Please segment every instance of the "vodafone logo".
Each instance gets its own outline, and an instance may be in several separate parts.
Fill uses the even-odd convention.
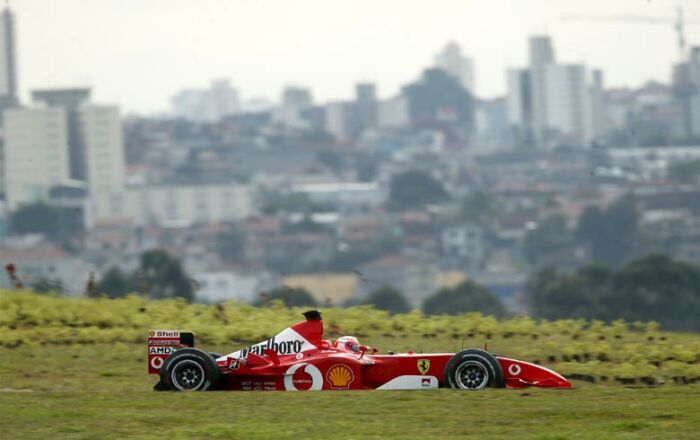
[[[522,369],[521,369],[520,365],[516,364],[512,364],[508,367],[508,371],[511,375],[515,376],[519,375]]]
[[[321,373],[318,368],[313,365],[306,363],[300,363],[291,366],[285,373],[284,378],[284,382],[285,390],[289,391],[312,390],[312,391],[321,390],[323,385],[323,378]]]
[[[150,364],[154,369],[160,369],[162,366],[164,362],[164,358],[163,358],[159,356],[156,356],[151,359]]]

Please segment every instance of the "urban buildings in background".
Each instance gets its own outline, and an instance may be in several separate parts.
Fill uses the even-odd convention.
[[[73,192],[79,200],[91,192],[124,188],[125,164],[121,122],[118,107],[96,105],[89,101],[90,89],[35,90],[32,94],[34,101],[31,105],[6,110],[4,114],[5,198],[7,209],[11,211],[29,203],[51,200],[51,194]]]
[[[9,8],[5,8],[0,16],[0,109],[4,109],[17,104],[18,100],[18,92],[16,54],[14,15]]]
[[[180,92],[172,98],[171,106],[173,115],[191,120],[203,122],[215,122],[226,116],[234,115],[239,112],[241,108],[238,91],[230,85],[229,81],[225,79],[220,79],[212,81],[209,89],[187,89]]]
[[[169,116],[122,118],[118,106],[93,103],[90,87],[32,90],[30,104],[17,102],[12,13],[3,12],[1,92],[7,96],[0,137],[0,263],[15,262],[19,274],[29,280],[61,280],[65,291],[79,295],[90,271],[99,278],[113,268],[133,274],[144,251],[161,248],[179,259],[199,287],[196,294],[201,301],[256,301],[264,291],[281,286],[306,288],[317,301],[338,305],[357,302],[385,284],[400,288],[414,307],[438,289],[452,287],[470,278],[490,288],[513,310],[523,311],[522,292],[529,274],[545,264],[571,269],[596,259],[596,248],[576,231],[587,209],[604,216],[628,193],[635,197],[635,226],[627,229],[641,237],[628,256],[660,251],[684,260],[700,263],[700,183],[686,165],[700,162],[700,47],[669,68],[669,80],[631,88],[605,88],[603,72],[579,63],[562,63],[549,36],[534,36],[527,41],[528,65],[506,71],[507,94],[484,100],[475,92],[474,61],[455,42],[449,43],[395,95],[382,95],[373,81],[357,81],[352,98],[320,103],[309,85],[285,85],[275,102],[243,95],[225,79],[215,80],[207,89],[187,89],[174,95]],[[51,206],[54,217],[19,225],[17,219],[31,218],[38,203]],[[43,221],[53,226],[38,232]],[[542,239],[547,246],[532,245]]]
[[[453,42],[449,42],[444,49],[435,56],[435,66],[445,71],[454,77],[458,79],[461,86],[471,94],[476,95],[474,71],[474,63],[472,58],[463,55],[460,44]]]
[[[691,49],[690,55],[687,61],[683,61],[674,66],[672,86],[675,98],[674,127],[674,134],[680,138],[700,138],[700,47],[695,47]]]
[[[550,38],[545,36],[536,36],[529,39],[529,66],[524,69],[512,69],[507,72],[507,92],[508,122],[518,141],[522,144],[542,149],[553,149],[561,146],[590,147],[604,135],[605,129],[603,75],[600,70],[591,70],[583,64],[562,64],[556,62],[555,52]]]

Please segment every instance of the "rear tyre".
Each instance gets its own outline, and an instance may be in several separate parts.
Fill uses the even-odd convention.
[[[220,379],[220,372],[214,360],[210,354],[194,348],[186,348],[177,351],[172,355],[168,357],[161,368],[160,373],[161,382],[163,386],[170,390],[181,391],[204,391],[217,389]]]
[[[502,370],[500,365],[495,357],[486,351],[478,349],[468,349],[455,354],[448,362],[445,367],[444,374],[444,383],[446,387],[456,389],[473,390],[477,390],[489,387],[501,388],[505,387],[505,382]]]

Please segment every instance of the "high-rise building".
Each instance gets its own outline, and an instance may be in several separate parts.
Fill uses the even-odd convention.
[[[240,103],[239,94],[237,90],[231,86],[229,81],[225,79],[213,80],[208,89],[186,89],[181,91],[171,99],[171,108],[172,112],[175,116],[199,122],[216,122],[224,117],[236,114],[240,112]]]
[[[295,86],[288,86],[281,92],[281,101],[279,106],[275,108],[272,115],[273,121],[288,128],[301,129],[305,129],[310,128],[312,124],[306,116],[306,111],[313,106],[313,100],[311,91],[306,88]]]
[[[18,104],[16,59],[15,42],[15,30],[14,15],[9,8],[5,8],[0,16],[0,110],[14,106]]]
[[[691,139],[696,137],[700,137],[700,47],[692,47],[688,60],[674,66],[672,82],[675,98],[674,135],[679,138]]]
[[[313,105],[313,99],[311,91],[307,88],[295,86],[286,86],[282,92],[281,99],[282,105],[288,107],[306,108]]]
[[[67,120],[66,109],[59,107],[36,106],[38,107],[8,109],[4,113],[4,126],[5,144],[4,179],[7,207],[10,211],[22,205],[48,199],[50,188],[67,183],[69,179],[69,158]]]
[[[80,132],[80,126],[78,114],[78,108],[84,103],[89,101],[91,92],[89,88],[66,88],[64,89],[52,89],[36,90],[32,91],[32,99],[36,102],[44,103],[48,106],[62,108],[66,111],[70,167],[70,177],[73,179],[83,181],[85,180],[85,148],[83,144]]]
[[[464,89],[468,90],[473,96],[475,93],[474,63],[472,59],[466,56],[462,55],[461,47],[455,42],[451,42],[446,45],[444,49],[435,56],[435,66],[445,71],[449,74],[457,79]]]
[[[385,100],[379,102],[377,118],[378,127],[391,129],[404,128],[408,126],[410,121],[410,110],[408,98],[402,95],[395,96],[396,97]]]
[[[559,145],[578,146],[588,146],[604,131],[604,108],[603,77],[602,72],[595,70],[591,72],[584,64],[558,64],[555,60],[554,51],[550,38],[545,36],[536,36],[529,39],[529,65],[527,69],[512,69],[507,72],[507,106],[508,122],[515,141],[521,146],[533,145],[540,149],[552,148]]]
[[[89,191],[119,191],[125,187],[125,161],[122,134],[122,129],[119,108],[115,106],[84,104],[78,110],[81,140],[84,148],[85,180]]]
[[[546,130],[561,134],[566,137],[569,141],[579,145],[585,145],[591,140],[590,99],[587,82],[587,69],[582,65],[548,64],[545,69],[544,96],[544,113],[547,117],[545,123]]]
[[[357,138],[364,130],[376,127],[377,123],[377,110],[376,87],[374,83],[358,83],[355,88],[355,95],[353,121],[353,136]]]
[[[345,142],[351,137],[351,107],[349,103],[337,101],[339,102],[331,102],[325,105],[325,129],[328,133],[333,134],[337,142]]]
[[[510,69],[506,72],[507,90],[507,95],[506,99],[508,120],[509,125],[531,127],[532,119],[531,89],[530,78],[530,72],[526,69]]]
[[[536,145],[541,146],[545,143],[545,134],[547,121],[545,89],[546,87],[546,70],[547,66],[555,62],[554,50],[551,43],[551,39],[546,36],[534,36],[529,39],[529,63],[531,94],[532,116],[532,132]]]

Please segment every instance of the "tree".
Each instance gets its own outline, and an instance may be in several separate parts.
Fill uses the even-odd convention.
[[[103,275],[95,286],[95,290],[97,294],[105,294],[111,298],[121,297],[125,296],[132,291],[136,290],[131,276],[126,274],[116,267],[112,267]]]
[[[446,110],[450,110],[455,113],[458,121],[472,127],[474,116],[474,107],[472,95],[460,85],[458,80],[441,69],[426,69],[419,81],[403,87],[402,94],[408,98],[411,116],[414,121],[422,119],[433,120],[437,119],[440,112]]]
[[[41,278],[31,283],[30,287],[34,291],[40,293],[47,293],[51,292],[60,293],[64,293],[65,290],[61,279],[45,278]]]
[[[537,272],[533,278],[526,284],[526,294],[531,313],[540,318],[552,319],[573,318],[591,318],[606,320],[611,319],[607,305],[613,273],[608,267],[597,264],[592,264],[581,268],[577,273],[566,275],[561,275],[551,268],[545,268]]]
[[[243,254],[245,242],[245,235],[237,225],[231,225],[228,230],[217,234],[218,256],[224,261],[228,263],[234,263],[238,262]]]
[[[63,245],[68,245],[70,241],[83,234],[84,230],[82,211],[74,208],[52,206],[44,202],[39,202],[20,207],[10,215],[10,230],[14,233],[19,235],[33,233],[40,233],[45,235],[50,239]]]
[[[361,303],[371,305],[380,310],[384,310],[389,312],[392,314],[409,312],[411,309],[405,297],[396,289],[392,286],[386,285],[371,292],[367,299]]]
[[[657,321],[665,328],[673,330],[700,331],[700,267],[685,262],[675,261],[664,255],[650,255],[631,262],[617,271],[598,264],[584,266],[574,273],[564,274],[546,268],[539,271],[528,281],[526,293],[531,313],[538,318],[552,319],[573,318],[598,319],[608,321],[623,319],[630,321]]]
[[[178,297],[186,299],[188,301],[192,301],[194,297],[194,293],[192,285],[189,278],[184,271],[180,261],[176,258],[172,257],[162,250],[152,250],[141,254],[140,267],[136,277],[141,288],[145,288],[145,292],[149,298],[154,299],[173,298]]]
[[[614,293],[611,297],[608,306],[617,312],[618,317],[629,320],[659,321],[666,329],[700,331],[700,267],[685,262],[672,260],[668,255],[653,254],[633,261],[620,270],[614,277]]]
[[[317,304],[310,292],[303,288],[291,288],[286,286],[282,286],[262,295],[263,297],[254,304],[258,306],[265,305],[270,301],[282,299],[286,307],[298,307],[303,306],[316,307]]]
[[[454,315],[467,312],[479,312],[490,315],[502,316],[506,314],[505,309],[497,296],[487,289],[471,281],[467,280],[453,288],[443,288],[430,297],[426,299],[423,305],[423,311],[427,314],[445,314]]]
[[[566,224],[566,219],[562,216],[556,215],[547,218],[540,222],[535,229],[528,231],[523,244],[523,252],[529,263],[536,266],[545,262],[549,263],[556,259],[561,252],[570,249],[573,244],[571,234]]]
[[[638,221],[638,215],[634,195],[627,195],[622,197],[605,210],[593,206],[586,208],[579,219],[576,235],[580,240],[587,244],[593,261],[617,266],[621,264],[632,255],[635,249],[638,237],[637,227]]]
[[[497,217],[501,209],[497,201],[493,196],[486,192],[480,191],[473,191],[466,195],[462,202],[460,215],[463,219],[477,224],[483,228],[491,228],[493,224],[493,219]]]
[[[403,210],[415,208],[420,208],[428,204],[443,202],[449,198],[448,194],[441,183],[425,172],[418,170],[409,170],[393,176],[390,185],[389,205],[392,209],[399,210]]]

